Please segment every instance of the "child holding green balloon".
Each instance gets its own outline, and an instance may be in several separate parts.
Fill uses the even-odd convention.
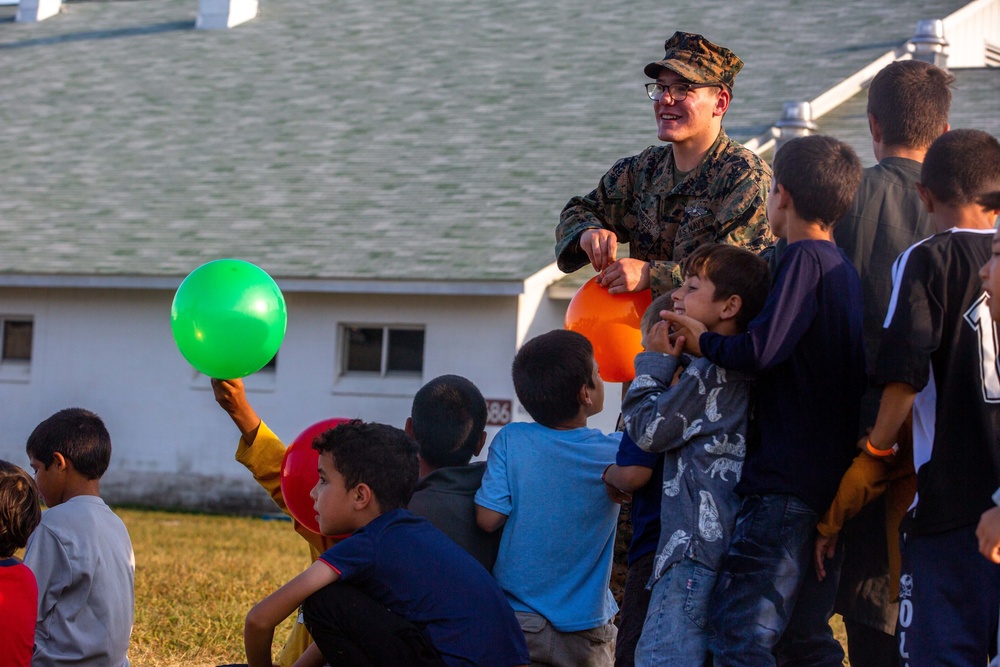
[[[231,418],[241,433],[235,457],[237,461],[246,467],[283,513],[291,516],[283,497],[280,484],[281,468],[286,446],[260,418],[247,400],[242,380],[222,380],[212,379],[212,385],[216,401]],[[291,667],[313,641],[303,623],[296,621],[276,663],[282,667]],[[311,564],[320,554],[339,541],[313,532],[292,518],[294,530],[309,544]]]

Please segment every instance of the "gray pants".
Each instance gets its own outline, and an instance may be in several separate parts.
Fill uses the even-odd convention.
[[[617,634],[617,629],[612,622],[595,628],[574,632],[559,632],[541,615],[524,612],[516,612],[517,619],[525,635],[532,665],[546,665],[554,667],[612,667],[614,662],[615,641]]]

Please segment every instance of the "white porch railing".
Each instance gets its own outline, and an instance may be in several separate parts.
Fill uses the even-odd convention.
[[[812,131],[805,126],[826,114],[861,91],[882,68],[896,60],[915,58],[931,61],[950,69],[993,67],[1000,67],[1000,0],[975,0],[943,19],[919,22],[914,37],[882,55],[808,102],[786,103],[784,117],[767,130],[743,144],[749,149],[759,154],[771,150],[785,136],[806,134]],[[934,34],[938,36],[940,44],[935,44]]]

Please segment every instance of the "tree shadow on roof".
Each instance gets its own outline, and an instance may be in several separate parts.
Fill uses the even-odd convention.
[[[167,32],[193,30],[195,26],[194,20],[186,20],[154,24],[145,26],[81,32],[27,40],[4,44],[0,44],[0,50],[5,50],[26,48],[73,42],[124,38],[163,33]]]

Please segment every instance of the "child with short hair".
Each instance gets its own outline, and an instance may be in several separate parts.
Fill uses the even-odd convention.
[[[861,163],[849,145],[820,135],[793,139],[778,150],[774,163],[774,177],[768,199],[769,224],[776,235],[790,242],[778,265],[764,309],[741,334],[726,336],[710,331],[694,318],[665,312],[663,317],[677,323],[687,349],[725,368],[751,374],[756,378],[756,406],[761,442],[748,449],[737,493],[743,496],[734,534],[710,602],[710,619],[715,631],[709,642],[715,665],[776,665],[775,654],[810,665],[842,665],[843,651],[828,626],[835,590],[828,597],[800,594],[805,583],[816,580],[813,561],[814,530],[852,460],[861,397],[866,383],[862,336],[861,287],[857,272],[832,240],[832,226],[847,212],[861,179]]]
[[[61,410],[39,424],[29,436],[26,448],[39,492],[49,509],[42,514],[41,521],[27,542],[25,563],[33,572],[38,584],[38,609],[33,667],[84,665],[119,667],[129,665],[127,654],[134,617],[134,554],[125,524],[100,498],[99,481],[109,465],[112,449],[110,436],[100,416],[79,407]]]
[[[618,608],[609,589],[615,531],[619,507],[609,499],[600,480],[605,467],[614,462],[621,435],[608,435],[587,427],[587,419],[603,410],[604,388],[590,342],[579,333],[557,329],[527,341],[517,353],[511,368],[516,395],[536,423],[509,423],[495,436],[490,448],[483,483],[476,497],[478,525],[489,532],[503,527],[500,550],[493,573],[514,609],[526,638],[533,663],[573,666],[612,665],[616,630],[612,622]]]
[[[992,563],[1000,564],[1000,487],[992,495],[993,506],[982,514],[975,533],[979,543],[980,553]],[[1000,321],[1000,228],[993,237],[991,256],[980,269],[979,273],[984,291],[988,296],[988,307],[994,323],[994,331],[996,336],[997,326]],[[986,194],[979,198],[978,203],[988,209],[1000,211],[1000,190]],[[1000,667],[1000,656],[996,656],[990,663],[990,667]],[[998,631],[998,645],[1000,645],[1000,631]]]
[[[470,463],[473,456],[478,456],[484,447],[486,438],[487,405],[479,389],[468,379],[455,375],[443,375],[429,381],[416,394],[404,430],[417,441],[420,449],[420,479],[408,506],[409,511],[426,518],[468,552],[488,570],[492,570],[499,546],[500,534],[484,532],[476,523],[474,498],[486,469],[485,462]]]
[[[979,273],[983,289],[988,297],[987,303],[995,328],[1000,321],[1000,228],[993,236],[991,257],[981,266]],[[984,512],[977,527],[977,535],[981,554],[994,563],[1000,564],[1000,487],[993,495],[994,505]],[[986,194],[979,198],[979,203],[988,209],[1000,210],[1000,190]]]
[[[4,653],[3,664],[12,667],[28,667],[31,663],[36,622],[38,589],[35,578],[30,569],[14,556],[15,551],[24,547],[42,517],[37,488],[29,475],[19,467],[0,459],[0,618],[4,619],[0,626],[0,644]]]
[[[945,70],[920,60],[895,60],[877,73],[868,88],[867,123],[877,164],[866,169],[849,213],[834,227],[834,240],[860,273],[864,301],[863,328],[868,370],[874,367],[892,287],[891,267],[897,256],[914,243],[934,234],[934,228],[916,190],[924,155],[934,139],[949,129],[948,120],[954,77]],[[838,539],[843,545],[843,561],[834,611],[843,616],[851,667],[885,667],[899,662],[895,630],[898,613],[898,521],[912,501],[915,482],[911,466],[895,467],[881,500],[870,504],[844,525]],[[870,383],[862,399],[858,437],[866,434],[878,411],[882,389]],[[841,527],[836,520],[824,524],[820,532],[831,538]],[[856,458],[857,465],[869,465],[873,462]]]
[[[938,233],[910,247],[897,259],[893,273],[893,289],[873,378],[885,387],[876,422],[864,446],[869,455],[884,459],[892,458],[897,431],[913,408],[913,458],[917,474],[917,501],[902,522],[899,635],[900,653],[912,667],[940,664],[943,655],[953,664],[983,664],[992,649],[1000,604],[1000,570],[977,555],[976,525],[1000,483],[1000,370],[997,366],[997,329],[991,318],[990,299],[977,272],[990,258],[997,209],[978,200],[983,194],[1000,189],[1000,141],[979,130],[953,130],[935,140],[924,158],[918,190]]]
[[[682,355],[684,338],[670,339],[669,324],[661,319],[648,330],[643,339],[644,351],[635,357],[636,376],[623,402],[623,413],[629,434],[644,451],[664,453],[661,478],[656,484],[662,488],[658,552],[649,582],[653,594],[636,652],[636,665],[704,665],[708,658],[708,605],[721,560],[726,553],[740,501],[733,489],[740,478],[745,452],[751,378],[743,373],[725,370],[705,359]],[[764,304],[770,284],[767,263],[754,254],[734,246],[711,244],[699,247],[684,261],[684,283],[673,292],[674,312],[699,320],[709,330],[729,336],[743,331]]]
[[[514,614],[495,581],[473,558],[429,522],[404,509],[418,481],[417,444],[402,431],[387,425],[353,421],[343,423],[317,437],[312,446],[319,452],[319,481],[311,492],[322,533],[351,535],[324,552],[314,564],[255,606],[247,616],[244,635],[249,667],[270,667],[273,629],[301,605],[305,622],[315,642],[303,656],[303,664],[450,665],[479,665],[506,667],[528,664],[528,653]]]

